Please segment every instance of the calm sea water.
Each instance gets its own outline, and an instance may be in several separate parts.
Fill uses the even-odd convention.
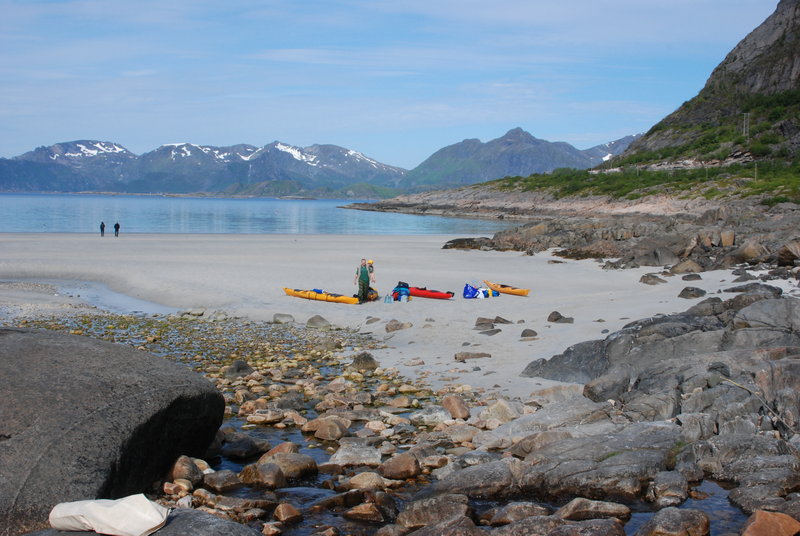
[[[100,221],[106,222],[106,232],[113,232],[113,224],[119,221],[122,233],[187,233],[244,234],[446,234],[488,235],[510,226],[509,222],[370,212],[337,208],[353,201],[333,200],[293,200],[264,198],[250,199],[204,198],[156,196],[33,194],[0,194],[0,232],[42,232],[75,233],[98,232]]]

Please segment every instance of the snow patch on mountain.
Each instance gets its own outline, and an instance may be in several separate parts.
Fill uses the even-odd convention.
[[[361,153],[357,151],[351,150],[347,150],[346,154],[350,157],[366,162],[374,168],[378,169],[381,167],[379,163],[372,159],[367,157]]]
[[[276,143],[275,148],[279,150],[287,153],[297,160],[303,162],[316,166],[317,156],[304,153],[299,148],[287,145],[280,143]]]
[[[50,155],[50,159],[55,160],[61,156],[74,158],[79,157],[91,157],[96,156],[99,154],[105,154],[122,153],[127,152],[126,149],[116,144],[96,142],[88,146],[81,143],[75,143],[79,151],[73,152],[65,152],[62,154],[57,153]]]
[[[253,148],[255,149],[249,149],[247,154],[237,153],[237,157],[238,155],[242,160],[247,161],[248,161],[255,157],[261,153],[261,149],[257,149]]]

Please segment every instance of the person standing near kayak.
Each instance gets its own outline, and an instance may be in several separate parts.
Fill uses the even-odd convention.
[[[354,280],[354,284],[358,284],[358,295],[359,303],[363,303],[367,301],[367,298],[369,289],[369,285],[372,280],[373,284],[375,280],[374,272],[368,264],[366,259],[362,257],[360,264],[357,268]]]

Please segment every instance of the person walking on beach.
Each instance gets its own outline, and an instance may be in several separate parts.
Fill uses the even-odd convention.
[[[114,225],[115,237],[118,237],[119,235],[120,225],[117,221]]]
[[[102,221],[101,220],[100,227],[100,231],[101,237],[104,237],[105,227],[105,223]]]
[[[370,269],[365,258],[362,258],[360,264],[357,268],[354,281],[354,284],[358,284],[358,297],[359,303],[363,303],[367,301],[370,281],[374,283],[375,279],[373,270]]]

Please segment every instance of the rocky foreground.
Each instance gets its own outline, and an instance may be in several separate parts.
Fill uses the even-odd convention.
[[[151,477],[146,487],[152,499],[177,508],[164,534],[356,534],[475,535],[658,534],[708,534],[717,518],[703,510],[699,483],[708,478],[731,487],[730,501],[750,518],[745,529],[734,519],[723,530],[748,534],[793,534],[800,529],[800,466],[797,449],[800,421],[800,302],[768,284],[749,283],[732,294],[708,298],[684,313],[639,320],[602,340],[577,344],[551,360],[531,362],[523,374],[573,382],[533,393],[525,400],[483,399],[466,388],[433,393],[410,383],[392,370],[382,369],[367,350],[376,343],[348,331],[334,329],[318,316],[303,326],[287,315],[276,315],[273,325],[218,319],[215,323],[191,318],[77,317],[21,322],[22,326],[73,332],[69,344],[98,345],[82,335],[104,338],[173,359],[202,373],[223,397],[226,419],[209,449],[199,456],[197,438],[179,454],[146,442],[131,451],[129,438],[120,437],[118,451],[104,438],[98,455],[65,441],[76,452],[54,456],[51,448],[64,436],[60,427],[40,427],[41,440],[15,452],[19,460],[34,459],[50,472],[31,471],[3,482],[17,500],[17,514],[32,506],[5,534],[16,534],[43,526],[45,502],[76,499],[71,482],[127,482],[126,473]],[[115,429],[118,423],[183,421],[182,436],[190,436],[210,420],[184,418],[195,413],[166,399],[158,405],[126,404],[105,426]],[[114,385],[131,381],[127,367],[110,367],[104,372],[117,378],[93,381],[97,367],[77,359],[70,365],[86,391],[101,395]],[[59,417],[73,384],[53,360],[33,366],[48,366],[58,380],[53,417]],[[47,391],[22,379],[5,386],[7,403]],[[78,418],[64,426],[88,443],[99,440],[96,423]],[[0,337],[28,337],[35,348],[56,335],[16,328]],[[140,466],[103,462],[109,451],[146,464]],[[68,490],[72,493],[36,501],[30,490]],[[127,359],[148,360],[148,353],[105,345],[103,351],[120,348]],[[3,429],[5,455],[21,433]],[[100,485],[96,496],[115,496]],[[106,467],[88,474],[82,467]],[[38,536],[59,534],[47,529]]]

